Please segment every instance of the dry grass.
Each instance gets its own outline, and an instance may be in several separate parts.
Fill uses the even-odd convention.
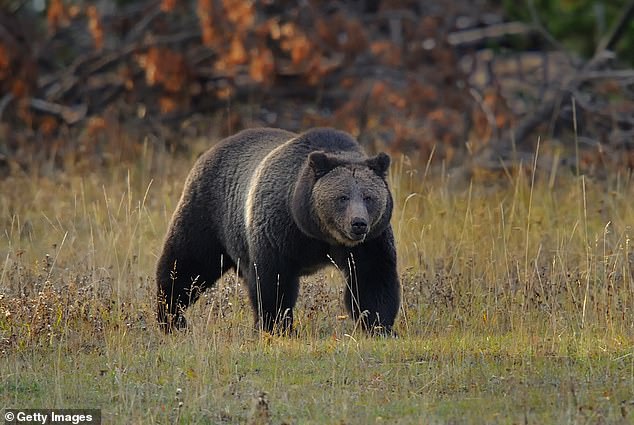
[[[342,280],[332,268],[304,280],[297,313],[298,338],[281,338],[255,334],[243,287],[230,273],[189,312],[192,331],[167,337],[155,327],[153,269],[166,226],[193,158],[175,158],[148,150],[139,163],[86,173],[57,174],[53,176],[15,175],[3,181],[0,198],[0,407],[101,407],[108,423],[241,423],[255,416],[277,423],[390,423],[523,422],[598,423],[631,421],[634,416],[634,343],[634,253],[633,249],[634,187],[628,176],[616,174],[605,182],[574,176],[564,170],[542,176],[529,166],[492,185],[468,184],[459,189],[446,174],[413,167],[404,159],[393,164],[391,179],[396,202],[394,219],[403,287],[403,306],[398,325],[399,339],[368,339],[343,317]]]

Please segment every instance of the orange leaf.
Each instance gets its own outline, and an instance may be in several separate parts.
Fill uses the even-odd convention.
[[[203,43],[208,46],[212,45],[216,39],[216,36],[213,24],[213,0],[198,0],[197,7],[197,15],[199,19],[199,23],[201,30]]]
[[[268,26],[269,32],[271,39],[275,40],[279,40],[281,37],[281,30],[278,19],[271,19]]]
[[[92,5],[87,8],[88,24],[89,30],[94,40],[96,49],[101,50],[103,46],[104,34],[103,27],[100,20],[99,14],[96,7]]]
[[[29,91],[29,88],[28,83],[21,79],[15,79],[12,84],[11,89],[12,94],[16,98],[21,98],[27,95]]]
[[[159,104],[161,113],[164,114],[170,113],[174,111],[178,108],[178,103],[173,97],[169,96],[164,96],[159,99]]]
[[[63,0],[51,0],[51,1],[47,9],[47,22],[49,26],[49,31],[54,32],[59,28],[67,26],[69,23],[69,18],[66,10],[62,1]]]
[[[185,83],[187,76],[187,68],[184,57],[181,53],[166,49],[160,49],[152,46],[144,57],[140,57],[138,61],[140,66],[144,68],[147,85],[152,86],[160,83],[167,91],[174,93],[180,92]]]
[[[0,43],[0,79],[5,79],[8,75],[9,70],[9,66],[11,63],[11,59],[8,51],[2,43]]]
[[[229,64],[235,65],[242,64],[246,63],[248,59],[248,56],[243,43],[239,37],[234,37],[231,42],[230,48],[227,60]]]
[[[253,8],[253,3],[249,1],[239,0],[224,0],[223,3],[227,18],[231,22],[235,25],[237,30],[243,32],[251,28],[255,20],[255,14]]]
[[[370,45],[370,49],[374,56],[378,58],[380,62],[386,65],[393,66],[397,66],[401,64],[401,57],[400,50],[394,43],[384,40],[374,42]]]
[[[51,136],[55,131],[58,127],[57,119],[51,116],[47,115],[47,116],[43,117],[40,123],[39,128],[40,133],[44,136]]]
[[[160,7],[161,11],[166,12],[171,12],[175,8],[177,0],[162,0],[161,6]]]
[[[159,52],[156,47],[152,47],[144,57],[143,56],[139,62],[145,71],[145,76],[147,84],[151,86],[155,85],[159,80],[157,76],[159,70],[158,66],[159,58]]]
[[[265,48],[266,49],[257,49],[252,52],[252,58],[250,63],[249,72],[250,77],[256,82],[261,83],[266,83],[270,81],[272,72],[274,71],[274,57],[270,50]]]
[[[311,45],[309,41],[304,37],[298,37],[294,42],[291,51],[291,59],[294,64],[297,65],[303,62],[308,56],[311,50]]]

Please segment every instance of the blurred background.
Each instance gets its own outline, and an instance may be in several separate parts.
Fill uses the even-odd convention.
[[[540,142],[540,168],[568,167],[573,171],[603,175],[616,167],[630,171],[634,166],[634,2],[630,0],[422,1],[392,0],[326,1],[150,0],[1,0],[0,5],[0,178],[17,171],[91,170],[97,167],[136,159],[147,147],[174,152],[190,149],[192,141],[222,137],[246,127],[271,126],[297,131],[316,126],[332,126],[352,133],[370,151],[382,150],[406,154],[411,161],[461,169],[466,176],[493,179],[531,158]]]

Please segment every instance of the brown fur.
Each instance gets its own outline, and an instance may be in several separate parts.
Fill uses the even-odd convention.
[[[257,323],[262,329],[286,331],[292,327],[292,311],[298,295],[300,277],[334,261],[347,277],[346,305],[355,319],[361,319],[368,331],[378,326],[385,331],[391,330],[400,304],[400,286],[396,270],[396,255],[391,227],[392,199],[385,180],[390,158],[384,153],[370,159],[362,152],[357,142],[347,134],[331,129],[315,129],[299,135],[277,129],[257,129],[244,131],[222,141],[199,158],[188,177],[181,199],[170,224],[157,268],[158,302],[158,321],[167,330],[184,326],[183,310],[230,268],[235,267],[246,282]]]

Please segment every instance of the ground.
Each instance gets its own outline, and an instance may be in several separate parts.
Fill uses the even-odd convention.
[[[343,279],[334,267],[303,280],[297,314],[298,336],[288,338],[255,333],[243,286],[231,273],[187,313],[192,330],[165,336],[155,324],[153,270],[167,224],[195,155],[169,155],[149,148],[139,161],[92,172],[79,170],[37,175],[16,173],[2,181],[0,196],[0,373],[0,407],[101,407],[106,423],[346,423],[632,423],[634,419],[634,297],[632,227],[634,221],[633,186],[629,175],[616,172],[601,182],[560,168],[534,173],[532,167],[516,168],[494,184],[459,182],[448,173],[410,164],[406,158],[395,158],[389,179],[395,196],[394,226],[403,288],[403,305],[397,324],[398,338],[368,338],[346,317],[342,301]]]

